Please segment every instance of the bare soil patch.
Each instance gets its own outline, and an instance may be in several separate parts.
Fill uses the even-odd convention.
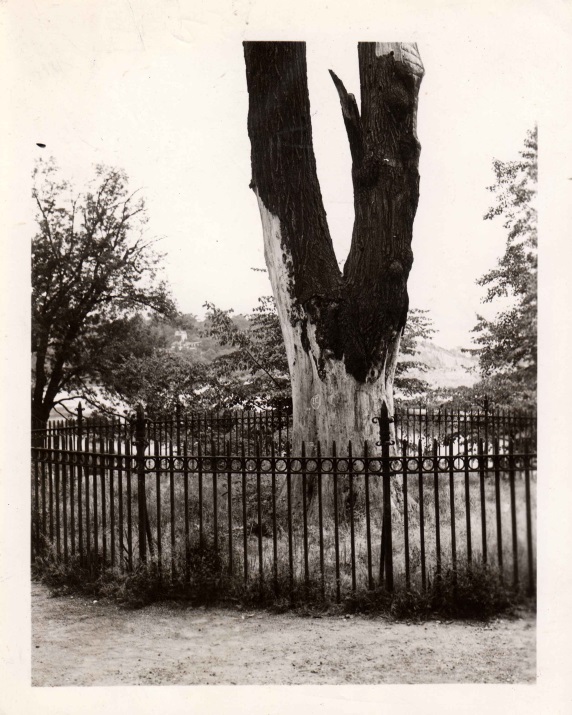
[[[528,612],[516,619],[500,618],[489,623],[436,621],[418,624],[399,623],[383,618],[325,616],[317,618],[222,609],[189,608],[174,604],[158,604],[131,611],[115,603],[74,596],[51,597],[48,587],[32,583],[32,682],[33,686],[255,684],[498,683],[534,683],[536,675],[536,618]]]

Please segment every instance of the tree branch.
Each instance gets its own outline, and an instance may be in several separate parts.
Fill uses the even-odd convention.
[[[332,243],[318,180],[315,157],[313,149],[310,105],[307,82],[306,49],[304,42],[264,42],[249,41],[243,42],[249,98],[248,131],[251,142],[252,186],[263,209],[279,220],[283,260],[288,263],[288,290],[300,305],[306,306],[314,299],[329,299],[340,290],[341,276]]]

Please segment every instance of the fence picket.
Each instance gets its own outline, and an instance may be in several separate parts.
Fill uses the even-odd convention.
[[[189,508],[189,479],[188,462],[187,443],[186,439],[187,431],[185,428],[185,440],[183,444],[183,464],[184,486],[184,520],[185,542],[185,583],[188,585],[190,581],[190,531]]]
[[[334,534],[335,556],[335,572],[336,594],[336,602],[340,604],[341,598],[340,567],[339,530],[338,521],[338,483],[337,479],[338,475],[338,467],[336,441],[334,441],[332,445],[333,479],[333,499],[334,521]]]
[[[426,578],[426,566],[425,543],[424,503],[424,488],[423,451],[422,442],[419,438],[418,445],[418,478],[419,500],[419,517],[420,539],[420,551],[421,565],[422,587],[424,591],[427,587]]]
[[[286,456],[287,502],[287,516],[288,538],[288,555],[289,577],[290,593],[292,594],[294,587],[294,571],[293,548],[292,515],[292,496],[290,448],[290,444],[287,442],[286,449]]]
[[[457,568],[456,531],[455,484],[453,444],[452,440],[449,444],[448,464],[449,470],[449,485],[450,517],[451,539],[451,548],[453,572],[456,574]]]
[[[319,540],[320,568],[320,574],[322,598],[325,598],[325,574],[324,551],[324,539],[323,516],[323,505],[322,482],[322,465],[321,444],[318,440],[317,447],[317,459],[318,475],[317,479],[318,495],[318,518]]]
[[[161,483],[160,456],[160,443],[156,438],[153,442],[153,455],[155,459],[156,469],[155,481],[156,501],[156,527],[157,561],[159,573],[160,575],[162,572],[162,555],[163,551],[162,538],[162,506]]]
[[[99,517],[98,513],[99,501],[98,475],[101,458],[101,453],[98,454],[97,445],[97,436],[95,430],[92,436],[93,462],[93,482],[92,486],[93,502],[93,541],[94,547],[93,549],[95,562],[98,563],[99,551]]]
[[[483,440],[479,438],[479,451],[478,455],[479,469],[480,495],[481,511],[481,522],[482,544],[482,560],[484,564],[487,564],[487,535],[486,512],[485,483],[485,465],[484,461],[486,457],[484,451]]]
[[[513,586],[516,590],[519,582],[518,551],[517,523],[516,510],[515,481],[514,447],[514,443],[511,435],[509,446],[509,477],[510,497],[511,519],[512,541],[513,565]]]
[[[169,485],[170,507],[170,525],[171,569],[172,578],[175,579],[176,575],[176,531],[175,527],[176,519],[175,494],[174,467],[174,456],[173,443],[172,439],[169,443]]]
[[[233,530],[232,507],[232,480],[231,457],[231,446],[230,442],[227,442],[225,452],[227,460],[227,493],[228,539],[228,571],[232,576],[233,570]]]
[[[471,522],[470,484],[469,459],[468,442],[465,437],[464,448],[464,465],[465,497],[466,534],[467,554],[467,562],[470,566],[472,562],[472,545]]]
[[[372,569],[372,555],[371,532],[370,498],[369,463],[369,446],[367,440],[364,443],[364,483],[366,511],[365,517],[366,519],[366,537],[367,559],[368,587],[371,591],[374,587]]]
[[[133,527],[132,518],[132,445],[130,441],[125,444],[126,450],[126,469],[127,491],[127,565],[130,572],[133,570],[133,542],[132,531]]]
[[[101,497],[101,520],[102,542],[102,552],[103,562],[106,563],[107,559],[107,523],[106,514],[107,510],[106,501],[106,471],[105,467],[106,463],[105,448],[105,436],[101,436],[99,440],[100,458]]]
[[[60,444],[60,436],[56,434],[54,437],[54,458],[54,484],[53,484],[55,491],[55,523],[56,545],[56,552],[59,557],[61,554],[61,539],[60,502],[60,463],[61,459]]]
[[[114,476],[116,470],[115,447],[113,439],[114,430],[112,430],[111,436],[108,440],[109,482],[109,501],[110,523],[110,556],[112,567],[116,562],[116,534],[115,536],[116,525]],[[114,426],[112,422],[112,427]]]
[[[502,582],[503,579],[503,557],[502,534],[501,500],[500,487],[500,471],[499,448],[498,439],[495,438],[493,446],[494,451],[493,455],[494,465],[495,493],[496,519],[497,549],[497,554],[499,573]]]
[[[278,546],[276,502],[276,458],[274,441],[271,444],[271,487],[272,509],[272,518],[273,562],[273,581],[275,593],[277,593],[278,587]]]
[[[244,578],[245,584],[248,582],[248,549],[247,516],[247,495],[246,491],[247,485],[246,466],[245,447],[244,442],[242,442],[241,449],[241,465],[242,487],[241,495],[242,499],[242,510],[243,532],[243,558]]]
[[[530,459],[529,442],[527,438],[524,445],[525,457],[524,455],[525,467],[525,492],[526,514],[526,530],[527,546],[528,568],[528,595],[532,596],[534,592],[534,568],[533,557],[532,534],[531,494],[530,475]]]
[[[351,439],[348,444],[348,469],[350,520],[350,547],[351,563],[352,585],[352,592],[356,592],[356,561],[355,538],[354,507],[354,483],[352,447]]]
[[[63,449],[65,455],[62,464],[62,484],[63,532],[64,564],[68,563],[69,550],[68,547],[68,497],[67,493],[68,473],[67,465],[68,463],[68,438],[66,434],[63,439]]]
[[[218,555],[219,538],[218,527],[218,478],[216,454],[214,441],[211,441],[211,458],[212,480],[212,493],[213,515],[213,537],[215,554]]]
[[[406,440],[402,444],[402,462],[403,468],[402,472],[403,476],[403,504],[404,526],[404,549],[406,586],[409,588],[411,583],[410,572],[409,534],[408,479],[408,461],[407,456],[408,446]]]
[[[258,541],[258,559],[259,569],[260,589],[262,586],[264,577],[263,570],[263,549],[262,534],[263,530],[262,517],[261,494],[261,471],[260,448],[260,444],[257,438],[255,450],[256,464],[256,487],[257,509]]]
[[[306,447],[305,442],[302,442],[302,504],[303,526],[303,549],[304,571],[304,579],[305,587],[307,588],[309,584],[309,572],[308,549],[308,534],[307,511],[307,476]]]
[[[439,485],[439,465],[438,444],[437,440],[433,440],[433,447],[434,483],[434,499],[435,517],[436,557],[436,577],[440,578],[442,565],[441,556],[440,512]]]

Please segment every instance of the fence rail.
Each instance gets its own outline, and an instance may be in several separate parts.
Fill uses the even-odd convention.
[[[518,452],[512,439],[502,454],[498,438],[490,444],[480,437],[476,454],[471,454],[466,440],[461,452],[451,439],[443,454],[435,438],[430,455],[422,439],[411,445],[402,441],[398,455],[389,455],[387,445],[380,456],[365,443],[357,452],[350,443],[347,456],[339,456],[335,444],[316,456],[291,455],[287,444],[283,455],[272,442],[266,453],[259,441],[250,454],[244,442],[237,452],[228,440],[219,451],[211,441],[210,453],[204,453],[200,440],[193,454],[184,440],[179,449],[169,440],[166,450],[157,441],[149,443],[141,424],[134,443],[100,435],[70,440],[69,435],[53,433],[45,446],[32,448],[33,556],[41,556],[49,546],[56,558],[68,563],[73,557],[89,568],[114,567],[126,572],[151,559],[166,577],[192,583],[198,556],[207,550],[217,568],[245,581],[277,585],[285,580],[290,589],[315,586],[335,600],[359,588],[394,587],[394,583],[425,588],[446,571],[480,562],[491,565],[513,586],[534,590],[534,530],[536,507],[536,457],[526,439]]]

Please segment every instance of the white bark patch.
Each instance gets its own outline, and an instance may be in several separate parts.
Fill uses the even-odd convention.
[[[263,230],[264,248],[265,259],[269,274],[286,348],[288,362],[291,376],[297,359],[297,351],[293,338],[291,322],[292,318],[293,306],[291,279],[286,266],[292,262],[291,254],[282,246],[282,231],[279,218],[271,213],[264,204],[256,188],[255,192],[258,202]]]
[[[384,380],[379,380],[374,383],[360,383],[347,373],[343,360],[326,359],[324,367],[325,378],[319,379],[316,362],[320,354],[316,338],[316,328],[309,323],[307,333],[310,346],[310,354],[316,358],[311,360],[310,367],[311,371],[299,376],[299,380],[293,386],[294,402],[296,407],[294,416],[296,421],[295,440],[308,439],[310,434],[313,442],[321,441],[323,453],[331,451],[333,439],[335,440],[339,454],[346,454],[351,440],[355,451],[362,451],[364,441],[368,441],[372,450],[379,437],[379,431],[372,418],[379,415],[384,394]]]

